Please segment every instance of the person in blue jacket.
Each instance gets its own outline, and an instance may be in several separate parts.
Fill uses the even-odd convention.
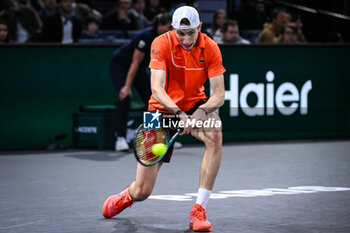
[[[171,23],[172,21],[172,15],[169,13],[162,13],[154,17],[153,26],[143,30],[138,34],[128,43],[123,46],[114,53],[110,65],[110,71],[112,80],[119,97],[119,101],[117,104],[117,133],[116,131],[117,138],[115,148],[118,151],[128,150],[129,146],[126,139],[126,134],[128,114],[131,103],[132,93],[132,85],[137,90],[146,106],[147,106],[151,95],[150,80],[150,74],[147,69],[150,61],[150,50],[153,40],[158,36],[172,29]]]

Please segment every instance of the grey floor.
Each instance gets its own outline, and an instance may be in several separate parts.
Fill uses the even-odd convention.
[[[132,206],[113,219],[104,219],[101,214],[101,207],[106,197],[120,191],[134,179],[136,163],[132,153],[118,153],[111,151],[96,151],[30,152],[0,153],[0,232],[123,232],[191,232],[188,227],[190,209],[195,200],[193,193],[197,192],[199,169],[204,147],[187,145],[180,149],[176,150],[171,163],[163,166],[160,172],[156,186],[150,199]],[[207,206],[208,212],[207,216],[213,226],[213,232],[299,232],[350,232],[350,141],[346,140],[332,141],[294,141],[259,143],[237,143],[224,145],[222,163],[213,192],[212,198]]]

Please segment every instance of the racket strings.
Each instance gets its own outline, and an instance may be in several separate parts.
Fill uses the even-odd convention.
[[[166,144],[167,138],[167,133],[168,132],[163,129],[140,129],[136,136],[136,141],[135,139],[136,144],[135,147],[137,156],[142,163],[147,164],[151,164],[155,162],[159,159],[159,157],[153,154],[152,151],[152,146],[157,143],[162,143]]]

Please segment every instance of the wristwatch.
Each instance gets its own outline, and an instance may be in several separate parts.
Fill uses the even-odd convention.
[[[182,110],[178,110],[176,113],[177,117],[178,116],[183,112]]]
[[[208,111],[203,108],[199,108],[201,107],[197,108],[203,111],[207,114],[208,114]]]

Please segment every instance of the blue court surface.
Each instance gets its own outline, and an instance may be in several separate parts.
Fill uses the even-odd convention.
[[[114,218],[104,219],[101,213],[102,204],[108,196],[119,192],[132,182],[135,176],[136,162],[133,153],[119,153],[112,151],[78,150],[69,150],[53,152],[0,152],[0,232],[36,232],[79,232],[83,233],[98,232],[193,232],[188,228],[190,210],[195,200],[199,179],[199,168],[205,147],[198,145],[186,145],[176,150],[170,164],[164,164],[159,174],[156,186],[151,197],[144,202],[136,203]],[[236,143],[224,144],[222,163],[211,198],[207,207],[208,211],[207,216],[213,227],[213,232],[274,232],[278,233],[341,232],[350,232],[350,140],[317,140],[315,141],[291,141]]]

